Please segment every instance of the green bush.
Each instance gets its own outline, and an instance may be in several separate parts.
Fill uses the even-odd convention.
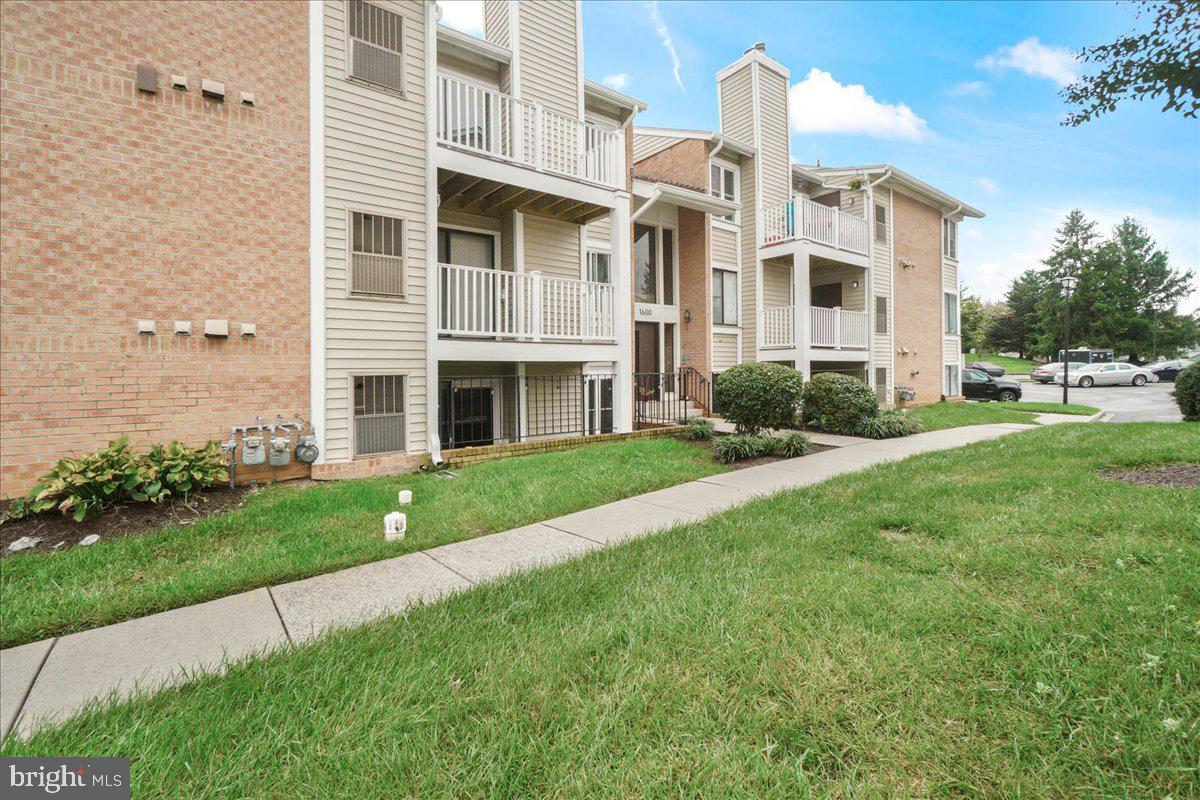
[[[720,373],[718,380],[718,390],[724,417],[736,425],[738,433],[754,434],[763,429],[793,427],[800,403],[804,384],[802,374],[794,369],[783,365],[761,362],[746,362]]]
[[[773,439],[773,454],[785,458],[796,458],[807,454],[812,451],[812,443],[806,435],[798,431],[789,431],[781,437]]]
[[[29,494],[25,508],[30,513],[37,513],[54,508],[78,521],[94,517],[110,506],[135,496],[152,473],[139,456],[129,449],[128,437],[122,437],[100,450],[77,458],[69,457],[61,459],[39,482]]]
[[[736,434],[715,438],[713,445],[713,450],[719,460],[724,463],[732,463],[772,454],[774,443],[770,436],[763,434]]]
[[[224,458],[216,441],[211,441],[200,447],[190,448],[176,440],[167,445],[154,445],[145,460],[151,471],[140,492],[133,499],[157,501],[173,495],[187,499],[191,492],[228,480],[229,476]]]
[[[1200,364],[1194,364],[1187,367],[1176,376],[1173,394],[1185,421],[1200,422]]]
[[[883,409],[864,421],[858,435],[873,439],[882,439],[902,437],[920,432],[921,428],[918,422],[899,411],[894,409]]]
[[[704,441],[711,440],[715,434],[715,424],[712,420],[702,417],[693,417],[685,421],[682,426],[682,434],[683,438],[696,441]]]
[[[843,435],[860,435],[866,421],[876,415],[879,410],[878,401],[874,392],[869,386],[856,378],[838,373],[822,373],[812,377],[805,386],[803,392],[803,418],[805,423],[829,433]]]

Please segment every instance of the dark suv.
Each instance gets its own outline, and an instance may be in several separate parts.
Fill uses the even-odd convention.
[[[963,396],[968,399],[987,401],[1014,402],[1020,399],[1022,395],[1022,390],[1020,384],[1011,380],[996,379],[982,371],[977,369],[967,368],[962,375],[962,388]]]

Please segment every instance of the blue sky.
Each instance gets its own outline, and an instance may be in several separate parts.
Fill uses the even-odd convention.
[[[1105,42],[1137,25],[1130,7],[1106,3],[948,3],[625,2],[584,0],[585,72],[649,104],[639,124],[696,128],[715,128],[715,73],[758,40],[792,72],[792,160],[827,165],[892,163],[988,213],[985,219],[964,224],[960,243],[963,279],[974,294],[1000,299],[1010,278],[1045,257],[1055,227],[1069,208],[1080,207],[1106,229],[1128,214],[1146,224],[1177,266],[1200,267],[1200,122],[1162,113],[1154,102],[1132,103],[1078,129],[1058,125],[1067,110],[1056,91],[1082,68],[1069,54],[1083,45]],[[442,0],[445,23],[479,34],[480,2]],[[1183,310],[1200,308],[1199,280]]]

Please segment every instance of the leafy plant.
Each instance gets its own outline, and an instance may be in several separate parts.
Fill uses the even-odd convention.
[[[921,426],[916,420],[895,409],[884,409],[879,411],[874,415],[864,420],[858,434],[866,438],[877,439],[897,438],[914,434],[920,432]]]
[[[733,367],[721,373],[717,379],[724,417],[736,424],[738,433],[754,434],[763,429],[792,427],[795,423],[804,385],[802,373],[784,365],[761,362],[746,362]]]
[[[715,424],[712,420],[702,417],[694,417],[685,421],[682,426],[682,434],[683,438],[696,441],[704,441],[711,440],[714,436],[716,432]]]
[[[798,431],[790,431],[772,441],[772,454],[786,458],[796,458],[807,454],[812,451],[812,444],[810,439],[804,434]]]
[[[763,434],[735,434],[716,438],[713,444],[713,450],[718,459],[724,463],[732,463],[772,454],[774,443],[770,436]]]
[[[806,423],[829,433],[844,435],[859,435],[865,421],[879,412],[878,401],[873,390],[859,379],[839,373],[822,373],[812,377],[803,389],[803,416]]]
[[[187,499],[191,492],[229,479],[228,472],[217,441],[210,441],[201,447],[191,448],[177,441],[173,441],[167,445],[154,445],[145,460],[150,470],[146,483],[132,496],[135,500],[156,502],[173,495]]]
[[[96,516],[109,506],[137,495],[151,473],[140,457],[130,450],[128,437],[121,437],[100,450],[77,458],[71,457],[63,458],[41,479],[28,496],[28,513],[37,513],[55,508],[79,521]]]
[[[1194,364],[1185,368],[1176,376],[1173,396],[1181,411],[1184,421],[1200,422],[1200,364]]]

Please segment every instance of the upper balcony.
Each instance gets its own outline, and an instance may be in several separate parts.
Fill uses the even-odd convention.
[[[444,74],[438,74],[436,136],[438,144],[534,170],[613,189],[625,188],[625,148],[623,132],[602,127],[549,110],[540,105],[513,97],[496,90]]]
[[[761,246],[769,246],[799,240],[809,241],[852,253],[865,256],[868,250],[868,227],[865,219],[829,206],[824,205],[803,197],[795,197],[787,202],[766,208],[763,215],[764,222]]]

